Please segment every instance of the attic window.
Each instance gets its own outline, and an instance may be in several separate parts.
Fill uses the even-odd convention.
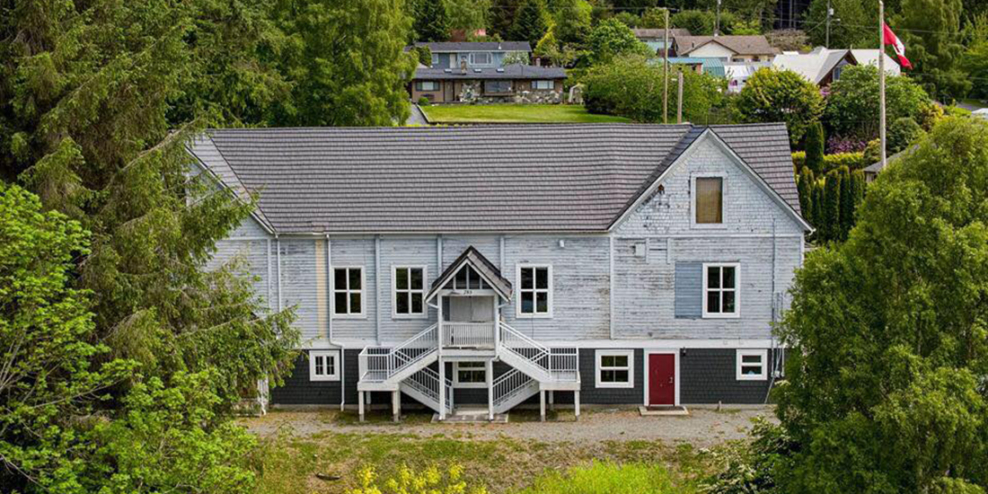
[[[698,225],[718,225],[723,223],[723,177],[696,177],[694,183],[694,199],[695,213],[694,222]]]

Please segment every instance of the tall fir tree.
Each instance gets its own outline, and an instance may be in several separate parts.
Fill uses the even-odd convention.
[[[824,196],[824,179],[819,179],[814,182],[812,189],[812,193],[813,205],[812,209],[813,217],[812,223],[816,230],[814,237],[815,240],[825,240],[826,229],[825,224],[826,219],[824,213],[824,205],[825,201]]]
[[[828,241],[839,240],[841,229],[840,219],[841,203],[840,199],[841,185],[841,176],[835,171],[831,171],[825,176],[824,197],[822,216],[822,222],[819,227],[823,230],[823,238]]]
[[[838,169],[837,173],[840,178],[839,213],[839,224],[840,226],[838,238],[842,241],[846,240],[854,222],[854,213],[856,206],[854,192],[854,186],[850,172],[846,166],[843,166]]]
[[[534,47],[545,34],[548,29],[549,23],[549,17],[545,0],[526,0],[518,9],[513,23],[509,33],[511,40],[516,41],[527,41]]]
[[[450,22],[444,0],[411,0],[414,6],[413,10],[414,14],[413,30],[415,34],[416,41],[425,42],[448,41],[450,34]]]
[[[822,123],[819,120],[812,123],[808,126],[804,144],[805,154],[805,165],[816,174],[822,174],[824,171],[824,149],[825,143],[824,132]]]
[[[813,209],[813,197],[815,178],[813,172],[804,166],[799,174],[799,178],[797,184],[799,199],[802,215],[807,221],[814,222]]]

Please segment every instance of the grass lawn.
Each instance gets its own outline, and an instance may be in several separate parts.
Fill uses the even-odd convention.
[[[630,122],[627,118],[607,115],[597,115],[588,113],[582,105],[561,105],[509,104],[483,105],[441,105],[420,107],[432,123],[473,123],[496,122],[555,123],[601,123]]]
[[[442,473],[457,465],[461,466],[467,494],[482,486],[491,494],[519,493],[524,494],[629,494],[641,492],[661,494],[691,494],[696,492],[697,481],[712,469],[713,458],[687,444],[673,445],[657,441],[544,442],[514,438],[504,435],[475,437],[471,430],[474,424],[434,433],[408,433],[396,425],[393,432],[383,427],[383,423],[367,424],[368,432],[346,432],[324,431],[309,435],[296,434],[288,427],[280,429],[280,433],[263,439],[256,462],[260,494],[311,493],[343,493],[360,486],[363,468],[373,467],[377,485],[382,486],[386,480],[398,477],[403,465],[421,473],[432,466]],[[326,415],[325,421],[342,424],[351,424],[348,414]]]

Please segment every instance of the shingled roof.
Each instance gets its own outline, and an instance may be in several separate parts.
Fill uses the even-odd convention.
[[[557,67],[550,67],[532,66],[520,64],[513,64],[498,68],[469,68],[464,71],[458,68],[451,69],[447,68],[417,68],[413,80],[455,80],[502,79],[521,80],[544,79],[565,79],[567,75],[565,69]]]
[[[654,177],[658,176],[704,129],[687,125],[591,124],[519,124],[457,127],[213,129],[190,145],[193,153],[207,168],[223,171],[218,177],[236,177],[237,186],[259,193],[259,213],[276,233],[494,232],[605,232]],[[792,171],[788,134],[783,123],[710,127],[717,135],[797,213],[800,208]]]
[[[471,42],[464,41],[460,42],[416,42],[413,46],[420,47],[428,47],[432,53],[436,53],[478,51],[515,51],[532,52],[531,45],[526,41],[505,41]]]
[[[724,36],[682,36],[675,38],[677,54],[681,56],[685,56],[700,47],[712,42],[720,44],[740,55],[760,55],[775,54],[779,51],[770,44],[764,35],[726,35]]]

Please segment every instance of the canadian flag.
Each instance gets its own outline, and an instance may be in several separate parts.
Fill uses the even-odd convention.
[[[884,45],[892,45],[895,52],[899,60],[901,66],[908,69],[912,68],[910,61],[905,56],[905,46],[901,40],[897,37],[887,24],[883,24],[883,38]]]

